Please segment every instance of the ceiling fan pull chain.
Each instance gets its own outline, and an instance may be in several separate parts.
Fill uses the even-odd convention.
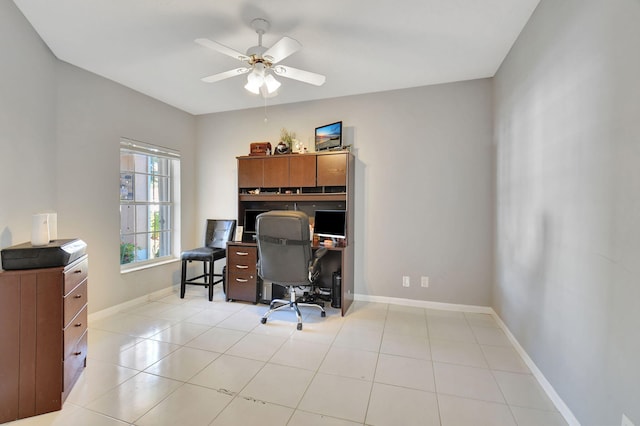
[[[267,111],[267,98],[265,97],[263,97],[264,101],[264,123],[266,123],[268,122]]]

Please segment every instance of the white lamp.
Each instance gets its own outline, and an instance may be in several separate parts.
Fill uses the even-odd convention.
[[[251,72],[247,78],[247,83],[244,88],[254,94],[260,94],[260,88],[264,82],[264,78],[255,72]]]
[[[271,74],[269,74],[264,78],[264,83],[266,86],[268,94],[271,94],[275,92],[281,85],[281,83],[274,78]]]

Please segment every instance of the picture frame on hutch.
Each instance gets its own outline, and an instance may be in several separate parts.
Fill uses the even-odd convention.
[[[318,151],[337,149],[342,148],[342,120],[337,122],[325,125],[315,128],[315,151],[320,152]]]

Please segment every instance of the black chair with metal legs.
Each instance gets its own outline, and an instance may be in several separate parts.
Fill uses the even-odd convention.
[[[299,307],[313,307],[320,310],[323,318],[326,314],[322,302],[309,302],[296,296],[296,287],[305,286],[313,286],[320,273],[320,258],[326,253],[327,249],[323,247],[312,254],[309,226],[309,217],[302,211],[271,211],[259,215],[256,220],[256,236],[258,248],[258,275],[263,279],[282,286],[288,287],[289,299],[276,299],[272,300],[269,311],[264,314],[260,321],[264,324],[271,313],[284,309],[289,308],[295,312],[297,317],[297,329],[302,331],[302,317]]]
[[[213,301],[213,295],[214,285],[224,281],[224,274],[218,274],[214,273],[214,265],[215,261],[226,258],[226,245],[233,237],[236,226],[236,220],[225,220],[207,219],[205,239],[205,246],[198,248],[182,252],[181,256],[182,264],[180,297],[184,298],[187,284],[194,285],[199,285],[208,288],[208,295],[209,301]],[[187,265],[194,261],[199,261],[203,263],[203,274],[191,278],[187,278]],[[216,281],[215,277],[221,277]]]

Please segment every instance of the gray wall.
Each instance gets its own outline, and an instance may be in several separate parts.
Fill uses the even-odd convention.
[[[497,281],[494,291],[494,307],[511,331],[583,425],[620,425],[622,412],[640,425],[640,370],[637,363],[640,350],[640,288],[637,281],[640,271],[640,204],[638,200],[640,185],[640,84],[640,3],[636,0],[543,0],[495,77],[495,135],[497,151]]]
[[[177,149],[183,154],[182,195],[182,243],[188,247],[196,244],[193,222],[194,180],[193,165],[195,137],[195,117],[102,78],[57,60],[46,47],[12,2],[4,1],[0,3],[0,50],[4,64],[0,68],[0,141],[2,152],[0,159],[0,249],[30,240],[31,215],[43,211],[57,211],[59,238],[79,237],[87,242],[90,259],[90,313],[148,294],[178,282],[178,261],[162,267],[121,275],[119,265],[119,141],[124,137]]]
[[[97,311],[167,287],[179,282],[179,262],[124,274],[120,274],[119,259],[120,230],[119,195],[115,190],[119,179],[119,142],[122,137],[175,149],[181,152],[181,180],[183,247],[192,247],[201,241],[194,239],[193,216],[195,212],[193,205],[195,183],[193,170],[195,135],[195,117],[100,77],[60,61],[57,68],[58,82],[57,109],[57,158],[58,166],[57,203],[59,231],[62,235],[76,235],[87,241],[90,252],[91,299],[90,311]]]
[[[491,80],[478,80],[466,82],[271,107],[267,106],[268,123],[264,122],[264,108],[199,116],[197,122],[198,216],[201,223],[208,217],[237,217],[236,156],[247,155],[251,141],[269,141],[276,146],[282,126],[297,133],[299,139],[313,149],[313,134],[315,126],[343,120],[345,143],[352,144],[356,159],[355,293],[365,295],[489,306],[493,276],[493,220],[494,214]],[[430,276],[429,289],[420,287],[420,275]],[[402,288],[402,275],[411,276],[411,288]]]
[[[0,68],[0,248],[31,239],[31,215],[54,207],[56,191],[55,130],[55,100],[56,86],[54,57],[12,2],[2,1],[0,5],[0,49],[2,60]]]

